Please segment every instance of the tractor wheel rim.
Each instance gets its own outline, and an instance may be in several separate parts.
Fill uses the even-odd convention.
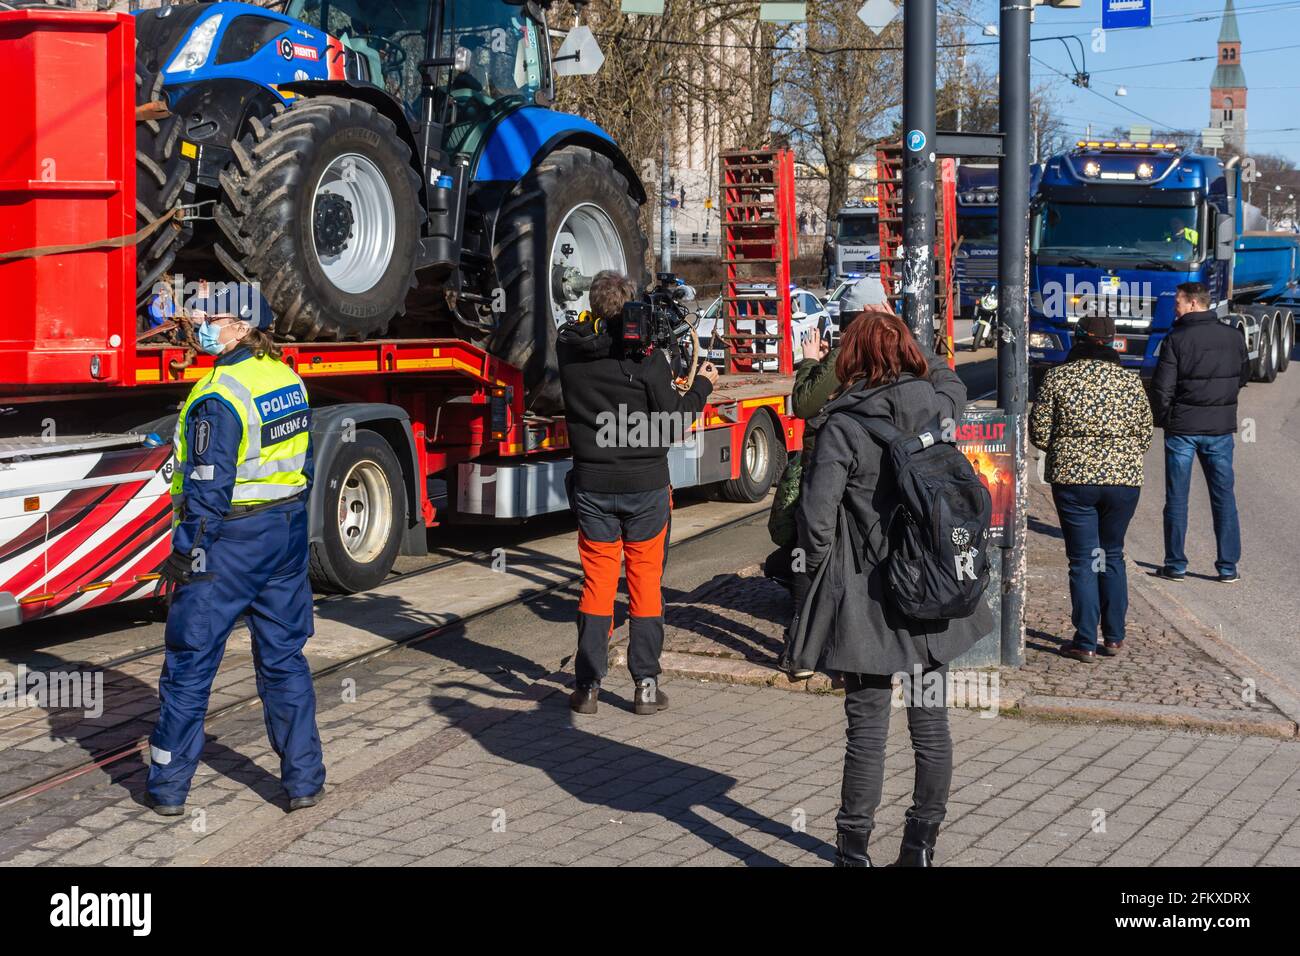
[[[599,271],[608,270],[626,274],[627,260],[621,237],[609,214],[596,204],[585,203],[572,208],[562,220],[551,249],[550,292],[554,323],[558,328],[567,321],[566,311],[577,313],[590,308],[588,292],[591,280]]]
[[[353,561],[364,564],[374,561],[381,553],[387,540],[392,508],[392,493],[386,474],[376,462],[367,460],[355,463],[346,474],[340,491],[337,516],[341,543]]]
[[[356,153],[339,155],[324,171],[314,191],[311,224],[314,252],[327,279],[338,289],[348,294],[361,294],[373,288],[385,275],[393,258],[396,235],[396,209],[390,186],[379,168],[371,159]],[[341,249],[335,250],[340,241],[332,237],[327,244],[319,234],[321,229],[338,228],[340,222],[348,228]],[[345,203],[350,222],[346,218],[340,219],[338,200],[321,200],[326,195],[338,197]],[[322,224],[317,215],[329,217],[329,222]]]
[[[766,438],[761,429],[756,429],[750,433],[745,445],[744,456],[746,473],[755,482],[760,481],[767,473],[768,451]]]

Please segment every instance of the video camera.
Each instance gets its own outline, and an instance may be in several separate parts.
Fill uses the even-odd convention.
[[[667,351],[675,358],[679,355],[682,339],[689,334],[692,324],[688,317],[692,313],[680,303],[695,299],[695,291],[672,273],[657,273],[657,284],[646,291],[640,299],[627,302],[623,308],[619,340],[625,352],[642,352],[657,348]]]

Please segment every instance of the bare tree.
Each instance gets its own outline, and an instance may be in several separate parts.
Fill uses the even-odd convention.
[[[896,110],[901,106],[902,80],[901,24],[896,22],[876,38],[858,19],[854,5],[830,0],[814,0],[808,4],[807,50],[782,53],[779,69],[781,86],[775,111],[776,126],[787,133],[814,175],[822,176],[827,182],[827,217],[833,216],[848,196],[852,165],[861,162],[880,139],[892,133]]]

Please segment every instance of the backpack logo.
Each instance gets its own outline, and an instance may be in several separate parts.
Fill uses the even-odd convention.
[[[976,552],[972,549],[958,553],[955,557],[956,578],[958,582],[968,579],[975,582],[978,576],[975,567]]]
[[[972,538],[971,532],[965,527],[959,526],[953,528],[951,536],[952,543],[958,551],[963,551],[967,550],[971,542]]]

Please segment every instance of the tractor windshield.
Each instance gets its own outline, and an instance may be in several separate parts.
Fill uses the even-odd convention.
[[[548,42],[544,25],[529,16],[522,5],[501,0],[448,0],[439,55],[455,62],[447,87],[451,113],[447,127],[447,147],[454,152],[471,152],[477,145],[477,134],[503,113],[535,103],[539,93],[549,93],[550,83]]]
[[[430,0],[293,0],[287,9],[288,15],[337,38],[365,64],[365,73],[374,84],[383,88],[405,105],[412,119],[419,115],[418,102],[423,88],[419,66],[425,51],[425,37],[428,29]]]

